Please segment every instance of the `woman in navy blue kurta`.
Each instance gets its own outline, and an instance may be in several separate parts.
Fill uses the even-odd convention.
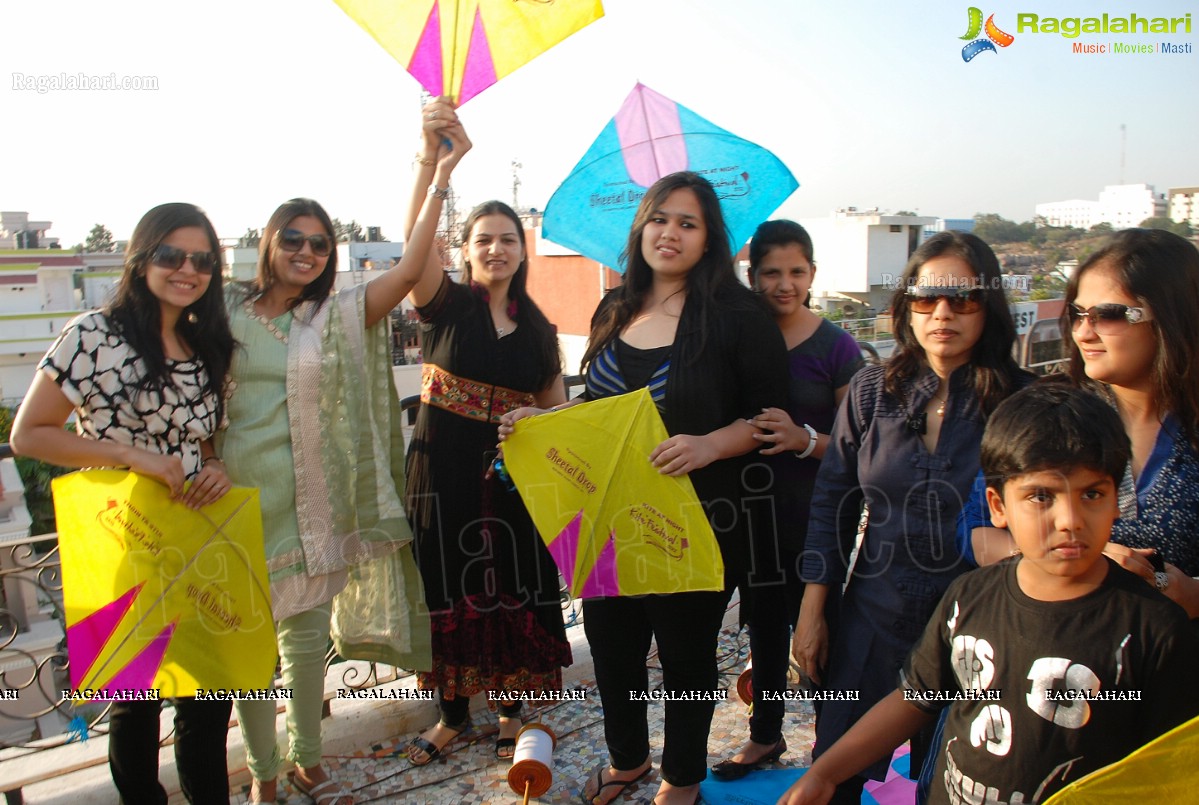
[[[978,468],[978,450],[987,415],[1005,396],[1028,381],[1010,357],[1015,330],[1002,289],[997,260],[988,246],[976,237],[948,231],[931,238],[912,255],[892,302],[897,351],[885,367],[867,367],[855,377],[835,424],[819,473],[810,516],[803,569],[807,584],[792,652],[802,667],[830,690],[856,692],[857,700],[824,702],[817,716],[817,757],[876,702],[895,689],[897,673],[948,584],[965,569],[955,545],[955,521]],[[836,634],[829,638],[823,612],[828,596],[840,594],[864,502],[870,519],[842,601]],[[856,802],[865,778],[883,779],[885,761],[840,787],[835,801]],[[913,741],[913,764],[922,761],[923,749]]]

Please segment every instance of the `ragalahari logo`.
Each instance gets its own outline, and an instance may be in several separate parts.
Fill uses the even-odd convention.
[[[982,11],[976,7],[969,7],[968,12],[968,31],[959,39],[970,40],[962,49],[962,57],[965,62],[969,62],[984,51],[997,52],[995,46],[1006,47],[1014,42],[1014,37],[998,28],[994,22],[994,13],[987,18],[984,26]],[[980,32],[985,32],[985,37],[979,38]]]

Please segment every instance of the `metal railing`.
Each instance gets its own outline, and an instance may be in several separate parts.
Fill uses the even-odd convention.
[[[62,689],[69,688],[69,668],[66,647],[66,618],[62,603],[62,574],[56,534],[44,534],[5,542],[0,553],[0,590],[4,591],[0,609],[0,725],[7,728],[8,737],[0,733],[0,748],[23,747],[44,750],[67,743],[70,738],[65,728],[72,718],[82,715],[90,732],[106,717],[108,706],[77,708],[61,696]]]

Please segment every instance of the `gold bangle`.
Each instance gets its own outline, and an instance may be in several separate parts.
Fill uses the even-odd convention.
[[[436,164],[436,160],[424,156],[418,152],[414,157],[414,161],[419,165],[427,167],[434,167]]]
[[[211,461],[216,461],[224,464],[223,460],[217,456],[212,455],[203,459],[201,463],[201,468]]]

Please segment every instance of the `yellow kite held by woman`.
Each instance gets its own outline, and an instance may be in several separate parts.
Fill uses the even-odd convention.
[[[194,696],[199,690],[224,689],[258,690],[270,687],[275,665],[275,638],[263,548],[258,489],[235,488],[214,503],[195,511],[170,498],[165,485],[125,470],[98,469],[72,473],[52,481],[59,536],[72,689],[88,691],[158,690],[159,697]]]
[[[647,389],[641,390],[517,421],[512,435],[504,442],[504,463],[532,518],[574,596],[584,598],[723,589],[723,561],[713,532],[689,478],[661,475],[648,461],[652,449],[669,437]]]

